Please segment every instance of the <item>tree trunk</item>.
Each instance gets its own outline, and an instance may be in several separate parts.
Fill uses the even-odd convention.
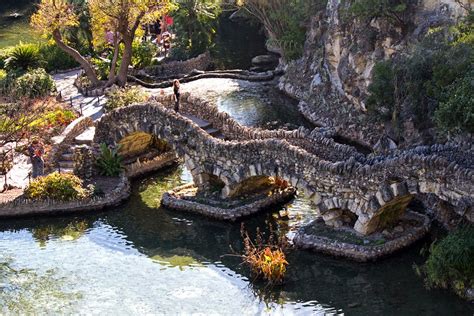
[[[106,85],[108,87],[114,84],[117,78],[116,73],[116,66],[118,58],[119,52],[119,42],[117,38],[117,36],[115,36],[114,45],[114,52],[113,57],[111,63],[111,67],[110,69],[108,81]]]
[[[89,62],[75,49],[69,46],[63,42],[62,37],[58,29],[53,32],[53,37],[57,45],[61,49],[69,55],[82,66],[87,76],[91,82],[94,86],[98,86],[100,83],[94,70]]]
[[[124,37],[126,36],[123,37],[124,49],[120,67],[119,72],[117,76],[117,84],[122,87],[126,85],[127,79],[128,68],[131,63],[132,53],[132,47],[133,37],[128,37],[130,36]]]

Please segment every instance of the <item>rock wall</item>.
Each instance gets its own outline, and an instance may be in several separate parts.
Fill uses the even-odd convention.
[[[372,20],[368,26],[365,22],[344,18],[345,13],[353,0],[329,0],[325,11],[317,13],[312,17],[307,35],[307,41],[305,45],[304,55],[301,59],[282,66],[287,72],[280,80],[280,88],[287,93],[301,100],[300,109],[307,117],[317,125],[339,127],[341,135],[368,145],[374,145],[384,130],[383,126],[368,122],[365,113],[365,101],[368,95],[368,87],[371,81],[371,73],[374,66],[378,61],[391,58],[395,55],[405,51],[431,27],[453,23],[466,12],[456,0],[419,0],[413,2],[406,15],[407,27],[401,27],[382,19]],[[405,130],[413,135],[406,135],[409,140],[417,137],[412,126],[406,125]],[[466,5],[469,0],[459,0]]]

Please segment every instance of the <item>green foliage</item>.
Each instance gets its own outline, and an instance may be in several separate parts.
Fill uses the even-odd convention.
[[[79,65],[73,58],[62,50],[55,44],[44,44],[39,46],[39,50],[41,57],[44,62],[45,70],[49,72],[56,70],[64,70],[73,68]]]
[[[30,71],[19,77],[15,80],[14,87],[14,93],[18,96],[22,96],[31,98],[47,96],[52,92],[55,87],[54,81],[50,75],[42,68],[38,68]]]
[[[10,48],[1,49],[0,52],[0,69],[4,69],[5,67],[5,63],[10,54],[13,47],[8,47]]]
[[[37,178],[30,183],[24,192],[25,196],[30,199],[37,200],[51,199],[61,201],[81,200],[89,197],[91,193],[83,187],[83,181],[73,174],[61,174],[57,172],[54,172],[46,176]]]
[[[457,132],[466,131],[470,133],[474,133],[474,71],[471,71],[469,75],[454,81],[446,90],[446,100],[441,102],[435,113],[435,117],[438,127],[445,131],[452,132]]]
[[[474,287],[474,227],[464,227],[455,231],[439,242],[432,245],[430,249],[430,254],[427,261],[418,271],[425,275],[425,282],[428,287],[452,288],[457,294],[461,296],[465,295],[465,289]]]
[[[284,26],[280,34],[276,34],[276,38],[268,40],[270,45],[274,44],[283,50],[283,54],[288,60],[292,60],[300,58],[303,52],[304,44],[306,37],[306,27],[305,25],[311,14],[315,9],[316,6],[320,7],[322,2],[327,2],[325,1],[292,0],[287,2],[286,6],[272,12],[271,11],[270,18],[276,23],[282,23]]]
[[[33,131],[38,130],[45,128],[57,126],[66,126],[78,116],[72,110],[58,109],[53,111],[46,113],[39,118],[31,122],[29,126]]]
[[[111,63],[110,61],[106,59],[96,58],[92,58],[91,61],[96,71],[97,76],[99,80],[107,80],[110,72],[110,67]]]
[[[384,120],[388,120],[391,118],[391,114],[394,102],[394,72],[391,62],[379,62],[374,66],[372,74],[373,78],[373,81],[368,90],[370,94],[369,98],[367,100],[367,105],[369,112]]]
[[[97,160],[97,166],[101,174],[107,176],[118,176],[124,168],[122,164],[122,158],[119,154],[117,149],[113,149],[109,148],[106,144],[101,144],[100,148],[102,152]]]
[[[392,24],[404,28],[407,26],[408,19],[406,19],[406,15],[410,6],[410,0],[354,0],[351,4],[346,13],[346,17],[353,18],[358,18],[369,22],[374,19],[382,18],[388,21]]]
[[[196,56],[204,52],[211,47],[214,38],[216,33],[217,23],[217,19],[221,12],[221,0],[189,0],[178,2],[178,10],[174,13],[175,25],[175,30],[178,35],[176,43],[173,54],[174,58],[179,59],[184,59]]]
[[[108,99],[104,107],[106,111],[111,111],[118,108],[128,106],[134,103],[138,103],[143,102],[147,100],[148,96],[138,88],[134,87],[128,87],[111,89],[107,94]]]
[[[8,57],[5,61],[5,68],[9,71],[26,71],[30,69],[34,69],[40,67],[42,63],[41,61],[41,57],[38,45],[32,44],[21,44],[16,46],[9,52]]]
[[[439,29],[431,32],[419,43],[415,46],[411,55],[403,55],[391,60],[378,63],[374,68],[372,74],[372,82],[369,88],[369,95],[367,102],[369,112],[375,118],[387,121],[391,119],[394,124],[398,124],[398,117],[402,111],[413,118],[417,128],[422,129],[433,127],[434,122],[441,131],[450,132],[472,132],[472,106],[472,80],[474,53],[474,43],[464,42],[470,37],[469,32],[473,32],[472,23],[470,29],[464,21],[461,27],[456,27],[449,30]]]
[[[73,68],[78,66],[77,62],[53,43],[39,44],[29,43],[31,44],[21,44],[1,50],[0,51],[0,69],[4,68],[10,71],[23,72],[29,69],[44,67],[48,73],[55,70],[61,70]]]
[[[132,48],[132,63],[133,67],[138,69],[153,65],[152,64],[153,58],[158,54],[158,49],[156,45],[150,42],[144,42],[134,41]]]

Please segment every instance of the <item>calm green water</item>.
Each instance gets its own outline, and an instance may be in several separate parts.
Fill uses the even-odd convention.
[[[42,41],[42,40],[37,33],[33,32],[29,25],[29,18],[34,9],[33,4],[36,1],[30,0],[0,0],[0,49],[17,44],[21,42],[25,43]],[[7,16],[16,12],[23,15],[22,17],[14,18]]]
[[[474,308],[446,291],[426,291],[411,267],[413,263],[422,261],[418,254],[420,245],[381,262],[373,264],[358,264],[303,251],[291,251],[288,258],[290,264],[286,281],[283,286],[271,288],[249,282],[249,271],[241,265],[238,258],[222,256],[242,249],[238,223],[227,223],[208,220],[200,217],[154,207],[164,190],[189,180],[188,173],[180,168],[175,168],[135,182],[132,197],[125,205],[103,213],[69,217],[42,218],[1,221],[0,229],[0,314],[35,313],[104,313],[112,315],[155,313],[166,314],[204,314],[229,315],[290,314],[409,315],[471,315]],[[291,221],[283,221],[273,218],[278,208],[244,222],[250,232],[257,227],[266,227],[266,222],[272,222],[281,233],[286,233],[310,216],[310,207],[304,199],[298,199],[288,206]]]

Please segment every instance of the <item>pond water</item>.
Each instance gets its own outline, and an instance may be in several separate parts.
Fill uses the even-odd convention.
[[[189,174],[179,166],[134,182],[132,197],[126,204],[103,213],[64,217],[7,220],[0,222],[0,313],[73,313],[142,314],[146,313],[231,315],[290,314],[409,315],[470,315],[474,309],[450,293],[436,290],[428,291],[412,269],[413,262],[420,263],[419,245],[378,263],[359,264],[304,251],[291,251],[288,256],[289,268],[285,284],[272,288],[258,282],[251,284],[249,270],[240,264],[240,259],[224,255],[241,252],[240,223],[224,223],[157,207],[161,194],[166,190],[189,180]],[[247,231],[254,232],[257,227],[265,228],[270,222],[281,233],[288,233],[310,213],[310,207],[304,199],[297,199],[294,203],[285,206],[290,212],[290,221],[279,220],[277,215],[281,207],[244,221]]]
[[[29,18],[33,11],[33,6],[34,0],[0,0],[0,49],[17,44],[21,42],[28,43],[41,41],[37,33],[33,32],[29,25]],[[21,14],[21,16],[17,18],[13,18],[8,15],[15,13]]]

